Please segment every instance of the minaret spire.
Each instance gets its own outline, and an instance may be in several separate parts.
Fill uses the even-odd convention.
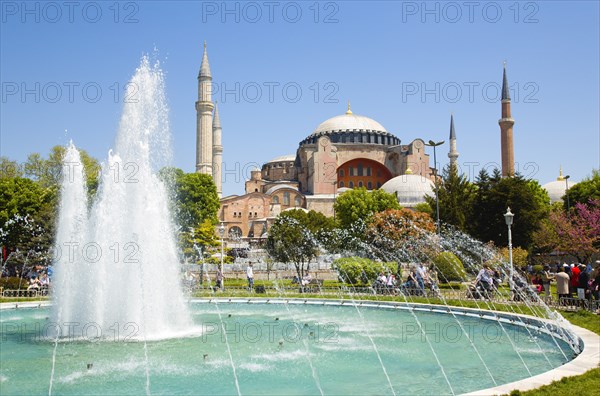
[[[563,175],[562,165],[561,164],[559,172],[559,176],[557,177],[557,181],[564,181],[565,179]]]
[[[515,172],[514,167],[514,156],[513,129],[514,121],[511,115],[511,103],[509,91],[509,87],[506,70],[506,63],[504,61],[502,90],[501,111],[501,119],[499,120],[499,124],[501,131],[501,151],[502,173],[502,177],[509,177],[514,176]]]
[[[457,158],[459,157],[459,154],[456,148],[456,135],[455,131],[454,124],[453,114],[451,114],[450,127],[450,137],[449,135],[450,149],[448,155],[450,159],[450,164],[456,166],[457,162]]]
[[[502,93],[502,98],[501,96],[502,102],[506,100],[510,101],[510,97],[509,86],[507,78],[506,69],[506,60],[504,63],[503,72]]]
[[[218,104],[215,100],[215,104],[212,128],[213,136],[213,163],[212,172],[213,180],[216,186],[217,192],[220,199],[222,196],[222,154],[223,150],[222,143],[222,132],[218,108]]]
[[[353,114],[351,110],[351,107],[350,100],[348,100],[347,110],[345,114],[349,115]]]
[[[212,78],[209,65],[207,51],[205,41],[204,46],[204,51],[198,78],[198,99],[195,105],[197,113],[196,136],[197,140],[196,149],[196,172],[204,174],[213,175],[213,149],[212,114],[214,106],[212,102]]]
[[[212,77],[211,74],[209,62],[208,60],[207,49],[206,40],[204,43],[204,49],[203,56],[200,69],[198,78],[203,77]]]

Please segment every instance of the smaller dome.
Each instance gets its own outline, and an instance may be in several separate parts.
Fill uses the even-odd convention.
[[[276,157],[266,162],[266,163],[283,162],[294,162],[296,158],[296,155],[294,154],[287,154],[289,155],[284,155]]]
[[[395,194],[397,196],[399,204],[404,207],[413,207],[420,203],[425,203],[425,195],[433,196],[435,187],[433,181],[423,176],[411,174],[405,174],[391,179],[384,183],[381,189],[389,193]]]
[[[562,201],[562,197],[566,194],[566,182],[563,178],[562,180],[557,180],[547,183],[542,186],[547,192],[550,198],[550,202],[553,203]],[[569,183],[569,188],[576,184],[574,181],[573,183]]]

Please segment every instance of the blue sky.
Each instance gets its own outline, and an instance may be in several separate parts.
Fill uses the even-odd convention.
[[[123,88],[144,55],[156,49],[166,74],[175,166],[193,172],[195,159],[195,103],[203,40],[207,41],[213,79],[221,91],[215,95],[220,103],[225,167],[229,170],[224,186],[224,195],[243,193],[243,182],[253,164],[260,164],[276,156],[295,153],[298,144],[324,120],[344,112],[349,98],[354,113],[372,117],[407,144],[415,138],[448,140],[450,113],[454,113],[460,163],[466,172],[475,173],[500,162],[499,97],[503,61],[508,61],[508,77],[512,88],[516,169],[544,183],[556,178],[560,164],[573,180],[580,180],[600,166],[599,85],[599,5],[598,1],[488,2],[354,1],[334,2],[204,2],[198,1],[84,2],[1,2],[0,46],[1,114],[1,155],[23,162],[32,151],[46,155],[51,147],[71,140],[102,161],[113,144],[123,102]],[[447,144],[437,156],[442,165],[447,164]]]

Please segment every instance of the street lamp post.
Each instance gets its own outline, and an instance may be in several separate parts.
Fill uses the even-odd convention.
[[[435,184],[436,204],[436,214],[437,234],[439,235],[441,230],[440,221],[439,206],[438,183],[437,170],[436,147],[444,144],[444,141],[436,142],[429,140],[429,142],[424,144],[427,146],[433,147],[434,153],[434,180]]]
[[[224,278],[223,274],[224,258],[224,243],[225,227],[222,221],[218,229],[220,237],[221,237],[221,249],[220,266],[219,270],[221,274],[222,279],[221,282],[221,290],[224,290]]]
[[[510,287],[511,299],[514,295],[514,289],[513,285],[514,281],[513,276],[513,266],[512,237],[511,228],[513,221],[514,215],[508,206],[507,211],[504,215],[505,220],[508,227],[508,238],[509,260],[510,269],[509,278],[509,289]]]
[[[564,176],[564,177],[566,185],[566,189],[565,193],[567,198],[567,214],[569,213],[570,205],[570,200],[568,190],[569,189],[568,180],[570,177],[570,175],[568,175]]]

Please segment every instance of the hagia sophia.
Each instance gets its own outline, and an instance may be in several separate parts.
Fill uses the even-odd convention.
[[[196,172],[212,175],[220,200],[221,205],[218,216],[226,231],[225,237],[231,242],[258,242],[265,237],[268,229],[282,211],[293,209],[314,210],[329,216],[334,216],[333,205],[337,196],[350,189],[363,187],[368,190],[381,189],[396,195],[401,206],[411,208],[425,201],[425,195],[434,195],[435,171],[430,165],[430,156],[426,151],[426,142],[419,138],[405,144],[376,120],[353,112],[349,102],[345,112],[323,121],[310,134],[300,141],[295,153],[281,155],[264,163],[261,168],[252,170],[250,179],[246,181],[244,194],[222,197],[222,158],[223,148],[221,142],[222,129],[217,105],[213,103],[211,90],[212,78],[205,44],[198,80],[196,159]],[[502,89],[501,114],[500,118],[502,173],[505,178],[514,174],[513,124],[508,81],[504,67]],[[552,202],[560,201],[567,188],[562,172],[558,179],[543,186],[548,192]],[[448,158],[455,164],[459,155],[457,148],[453,116],[450,122]]]

